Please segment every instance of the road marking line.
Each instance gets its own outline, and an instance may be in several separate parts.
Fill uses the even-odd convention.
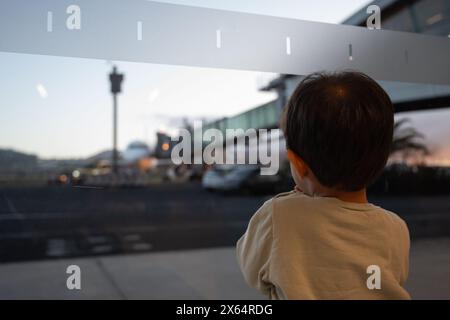
[[[17,219],[23,220],[24,218],[23,214],[20,213],[12,202],[4,195],[2,195],[7,205],[11,215],[12,215]]]

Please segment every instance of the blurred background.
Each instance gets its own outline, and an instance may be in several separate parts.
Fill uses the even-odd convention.
[[[4,53],[0,53],[1,68],[0,85],[0,298],[120,298],[245,299],[262,297],[246,286],[236,264],[233,246],[245,230],[250,217],[263,202],[275,194],[292,189],[293,185],[285,158],[284,139],[280,137],[280,170],[276,176],[260,176],[258,165],[174,165],[169,157],[182,127],[196,134],[195,122],[201,121],[204,129],[276,129],[283,106],[302,77],[293,75],[148,64]],[[412,236],[411,271],[408,287],[414,299],[450,299],[450,108],[450,86],[380,81],[394,103],[396,124],[391,157],[382,175],[369,190],[369,200],[399,214],[408,224]],[[382,10],[381,28],[450,38],[450,2],[445,0],[313,1],[232,1],[172,0],[167,2],[331,23],[365,27],[368,4],[377,4]],[[66,288],[66,268],[73,263],[82,268],[82,291],[71,291]],[[121,80],[120,90],[111,90],[112,81]],[[114,131],[117,144],[114,150]]]

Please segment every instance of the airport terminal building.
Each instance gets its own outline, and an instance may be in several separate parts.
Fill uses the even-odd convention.
[[[370,3],[381,7],[381,28],[390,30],[407,32],[420,33],[431,35],[450,37],[450,1],[444,0],[377,0]],[[259,89],[267,91],[271,90],[277,93],[278,98],[270,102],[231,117],[227,117],[203,124],[203,129],[216,128],[224,134],[226,129],[241,128],[245,130],[250,128],[257,129],[270,129],[278,127],[281,111],[297,85],[303,77],[292,75],[280,75]],[[445,108],[450,106],[450,86],[427,84],[403,83],[395,82],[379,81],[380,85],[387,91],[393,102],[396,113],[410,111]],[[368,15],[365,7],[341,23],[343,24],[365,27]]]

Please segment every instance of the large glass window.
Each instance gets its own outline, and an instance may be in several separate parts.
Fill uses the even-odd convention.
[[[412,6],[413,12],[417,20],[417,24],[419,31],[424,33],[438,35],[450,35],[450,1],[442,0],[420,0]]]
[[[405,6],[399,11],[391,15],[389,15],[384,19],[382,15],[382,29],[401,31],[410,32],[414,32],[415,30],[413,19],[410,10]]]

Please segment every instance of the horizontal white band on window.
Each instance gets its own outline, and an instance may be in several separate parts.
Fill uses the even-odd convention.
[[[321,23],[243,13],[152,2],[143,0],[79,0],[75,1],[57,0],[0,0],[0,51],[88,58],[235,69],[240,69],[301,75],[320,70],[358,69],[379,80],[443,84],[450,84],[450,38],[437,37],[382,30],[369,30],[365,28]],[[81,8],[81,30],[69,30],[66,25],[68,7],[74,3]]]

